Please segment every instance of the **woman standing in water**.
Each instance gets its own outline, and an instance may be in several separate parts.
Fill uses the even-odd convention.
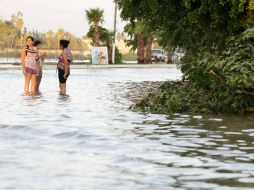
[[[36,48],[33,47],[33,42],[34,40],[32,36],[28,36],[26,40],[26,47],[22,49],[21,54],[21,60],[22,68],[25,78],[25,84],[24,89],[28,94],[29,90],[30,83],[31,81],[31,91],[32,93],[36,92],[36,77],[38,73],[38,66],[36,61],[37,53]]]
[[[60,48],[62,51],[59,57],[59,61],[57,66],[58,72],[59,84],[60,90],[60,94],[65,95],[66,93],[66,83],[67,79],[70,74],[70,63],[73,61],[73,57],[71,52],[68,47],[69,43],[69,41],[67,40],[60,40],[59,45],[60,43]]]
[[[38,75],[36,77],[36,92],[39,92],[39,88],[41,81],[42,75],[43,63],[46,55],[45,51],[44,53],[40,53],[39,50],[39,46],[40,48],[41,41],[37,40],[36,39],[33,43],[33,45],[36,49],[37,53],[36,62],[37,60],[38,71]]]

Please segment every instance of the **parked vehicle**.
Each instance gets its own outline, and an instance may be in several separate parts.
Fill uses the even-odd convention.
[[[153,49],[152,52],[152,58],[153,62],[165,62],[167,59],[167,55],[166,55],[164,50],[160,49]]]

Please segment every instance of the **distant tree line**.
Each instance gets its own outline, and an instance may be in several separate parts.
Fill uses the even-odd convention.
[[[72,50],[76,50],[81,52],[89,50],[88,45],[82,39],[77,37],[69,32],[65,31],[64,29],[60,29],[55,32],[51,30],[50,30],[46,32],[38,32],[37,30],[29,31],[27,29],[24,25],[23,15],[20,11],[16,14],[11,16],[10,20],[4,20],[0,19],[0,53],[2,54],[6,53],[7,49],[20,49],[25,46],[25,41],[27,36],[33,36],[34,38],[42,41],[42,48],[48,50],[57,50],[59,47],[59,40],[63,38],[69,40],[70,42],[70,47]]]

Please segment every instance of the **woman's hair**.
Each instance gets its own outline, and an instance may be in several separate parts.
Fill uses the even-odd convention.
[[[31,36],[29,36],[26,38],[26,42],[28,39],[32,39],[30,40],[34,41],[34,38]]]
[[[41,44],[42,42],[40,40],[36,40],[33,42],[33,46],[35,46],[35,47]]]
[[[59,41],[60,45],[61,45],[65,48],[67,48],[70,42],[67,40],[63,40],[63,39]]]

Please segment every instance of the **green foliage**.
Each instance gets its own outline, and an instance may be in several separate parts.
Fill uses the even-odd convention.
[[[134,51],[136,50],[138,46],[138,42],[137,35],[135,33],[135,23],[129,23],[127,24],[126,24],[124,28],[124,32],[126,32],[129,37],[129,38],[125,40],[125,42],[128,47],[132,47],[131,50]]]
[[[207,89],[214,85],[221,84],[234,88],[244,89],[252,91],[254,87],[254,28],[250,28],[242,33],[236,36],[228,38],[226,44],[226,48],[222,51],[221,55],[217,55],[206,52],[199,53],[194,55],[192,54],[187,54],[183,59],[180,67],[185,76],[187,80],[196,85]]]
[[[90,25],[91,24],[97,22],[97,23],[101,22],[101,24],[104,20],[103,19],[104,10],[101,10],[100,8],[96,8],[94,9],[90,9],[85,11],[87,18],[87,19]]]
[[[137,111],[168,114],[171,113],[188,113],[211,114],[228,113],[235,114],[244,113],[246,107],[248,107],[251,103],[251,101],[253,106],[254,104],[250,97],[246,99],[239,95],[232,93],[231,89],[224,86],[220,86],[220,90],[223,90],[223,94],[215,88],[213,91],[207,90],[202,89],[204,88],[199,88],[190,84],[177,82],[172,83],[166,83],[162,85],[159,92],[152,94],[150,94],[135,105],[131,107],[132,110]]]
[[[93,32],[93,36],[94,46],[100,46],[100,35],[101,35],[99,31],[100,29],[99,23],[103,23],[104,19],[103,21],[103,15],[104,11],[98,8],[94,9],[90,9],[85,11],[86,12],[86,16],[89,23],[90,25],[91,23],[94,28]]]
[[[4,50],[6,48],[21,48],[20,45],[21,45],[20,41],[22,40],[22,45],[24,46],[26,38],[26,37],[30,35],[37,39],[41,40],[43,42],[42,47],[44,49],[58,49],[59,47],[59,39],[65,38],[66,39],[70,40],[70,48],[73,50],[84,50],[86,46],[86,44],[82,42],[82,39],[77,37],[70,33],[61,29],[55,32],[51,31],[51,30],[45,33],[43,32],[39,32],[34,30],[32,31],[28,31],[25,29],[21,33],[22,24],[21,13],[18,13],[17,16],[13,15],[10,21],[6,21],[0,20],[0,49]]]
[[[0,19],[0,56],[8,58],[9,57],[13,58],[14,57],[20,57],[20,48],[25,46],[25,41],[27,36],[32,36],[36,39],[38,39],[43,42],[40,48],[44,50],[43,51],[47,50],[47,58],[56,58],[58,55],[58,51],[54,51],[59,49],[59,39],[64,38],[70,40],[70,47],[73,51],[75,59],[83,59],[83,50],[88,50],[87,43],[83,42],[81,38],[78,38],[72,34],[68,32],[61,29],[55,32],[51,31],[51,30],[45,33],[43,32],[39,32],[35,30],[29,32],[25,27],[22,31],[23,25],[22,13],[19,12],[11,17],[10,21],[5,21]]]
[[[12,23],[7,21],[4,21],[0,20],[0,49],[2,49],[2,50],[6,47],[12,47],[16,44],[14,44],[16,39],[17,39],[17,35],[18,29],[14,27]]]
[[[115,49],[115,64],[122,64],[122,57],[123,57],[121,53],[117,47]]]
[[[137,111],[151,112],[156,113],[170,113],[174,112],[179,113],[197,113],[195,112],[202,113],[207,113],[208,111],[208,107],[207,103],[208,96],[204,96],[206,95],[205,91],[198,90],[191,87],[185,84],[178,82],[172,83],[174,82],[170,83],[167,83],[161,86],[160,90],[159,92],[154,94],[150,94],[145,98],[134,106],[131,108]],[[199,96],[203,96],[202,100],[201,102]]]
[[[114,36],[113,32],[111,32],[105,28],[100,26],[99,25],[100,41],[101,43],[102,41],[102,45],[107,45],[107,43],[112,43],[113,37]],[[95,41],[95,39],[93,37],[95,30],[94,26],[90,26],[90,28],[87,34],[87,37],[91,38],[93,40],[93,44],[91,45],[94,45]]]
[[[249,9],[250,2],[246,0],[194,0],[185,0],[181,1],[169,0],[152,0],[148,1],[144,0],[137,1],[129,0],[115,0],[120,8],[121,10],[121,17],[126,20],[133,22],[140,20],[153,31],[157,31],[157,35],[165,40],[168,46],[173,47],[171,46],[183,48],[189,51],[196,51],[200,48],[209,50],[218,51],[224,46],[224,41],[226,37],[240,33],[247,27],[242,24],[246,21],[247,12],[254,13]],[[247,23],[253,23],[252,19]]]
[[[138,110],[165,113],[175,112],[186,113],[232,113],[236,114],[243,113],[249,107],[254,107],[254,49],[253,45],[254,39],[254,28],[250,28],[241,34],[228,39],[226,45],[227,47],[220,56],[205,52],[198,54],[187,54],[182,61],[180,68],[181,68],[185,78],[189,82],[184,85],[180,83],[171,83],[163,85],[160,92],[155,94],[151,94],[136,105],[134,108]]]
[[[129,52],[131,53],[123,54],[122,56],[123,58],[121,59],[128,61],[136,61],[137,59],[137,54],[133,52]]]
[[[152,0],[148,1],[144,0],[137,1],[129,0],[115,0],[121,9],[121,18],[128,20],[132,23],[141,20],[147,26],[155,31],[159,43],[167,49],[178,47],[185,51],[185,55],[179,65],[179,69],[183,72],[184,78],[188,81],[187,85],[174,84],[167,85],[157,94],[151,95],[140,102],[137,106],[146,111],[149,110],[153,112],[169,112],[228,113],[241,113],[249,107],[254,107],[254,46],[254,0],[184,0],[180,1],[172,0]]]
[[[242,89],[245,89],[250,91],[254,91],[254,35],[254,27],[249,29],[248,29],[244,32],[238,36],[234,38],[231,38],[227,43],[227,48],[224,53],[223,55],[223,59],[219,62],[219,66],[221,67],[221,74],[225,79],[225,84],[231,87]]]

